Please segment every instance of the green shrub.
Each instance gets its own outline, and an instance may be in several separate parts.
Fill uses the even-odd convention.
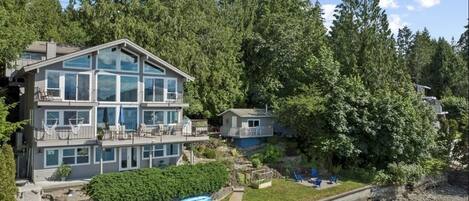
[[[229,177],[228,171],[224,165],[220,163],[206,163],[204,164],[173,166],[163,169],[154,168],[148,169],[142,169],[130,172],[110,173],[96,176],[91,180],[86,189],[88,195],[95,201],[131,201],[135,200],[142,201],[169,201],[192,196],[207,194],[215,192],[227,184]]]
[[[211,159],[215,159],[216,157],[216,150],[208,148],[206,148],[203,153],[203,155],[207,158]]]
[[[279,161],[283,156],[283,150],[279,147],[270,144],[268,145],[267,145],[263,152],[263,158],[262,162],[265,163],[275,163]]]
[[[251,159],[252,164],[254,168],[258,168],[258,167],[262,166],[262,163],[260,159],[258,158],[255,158]]]
[[[379,171],[375,178],[375,183],[381,185],[401,185],[413,183],[419,180],[425,173],[424,169],[420,165],[416,164],[392,163],[388,165],[387,169],[383,171],[383,170]]]
[[[0,200],[5,201],[14,201],[16,200],[15,196],[17,192],[17,189],[15,183],[15,179],[16,169],[13,151],[11,146],[7,144],[6,144],[1,147],[0,152]]]
[[[426,175],[427,174],[432,175],[440,173],[448,167],[447,163],[445,163],[445,161],[438,159],[430,159],[422,162],[422,167]]]
[[[68,177],[71,173],[72,170],[70,166],[71,165],[61,164],[57,170],[57,172],[58,176],[63,177]]]

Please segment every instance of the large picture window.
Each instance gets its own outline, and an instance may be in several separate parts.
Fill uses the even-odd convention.
[[[112,101],[112,102],[116,101],[116,76],[114,75],[107,75],[102,74],[98,75],[98,84],[97,88],[98,94],[98,101]]]
[[[120,89],[120,98],[121,102],[136,102],[138,97],[138,77],[132,76],[121,76],[120,79],[120,84],[121,82]]]
[[[151,101],[160,102],[164,101],[164,79],[162,78],[145,78],[145,83],[144,81],[145,89],[145,101]]]
[[[89,97],[90,91],[90,75],[88,74],[66,73],[65,74],[65,94],[64,99],[67,100],[76,100],[80,101],[83,100],[89,100],[90,96]]]
[[[86,69],[90,69],[91,67],[91,55],[84,55],[82,56],[77,57],[64,61],[63,63],[63,67],[66,68],[73,68]]]

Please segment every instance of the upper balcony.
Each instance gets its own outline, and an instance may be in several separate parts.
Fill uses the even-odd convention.
[[[273,130],[272,126],[258,126],[258,127],[238,128],[222,128],[221,132],[223,136],[239,138],[244,138],[263,137],[268,137],[273,136]]]
[[[98,102],[92,100],[88,91],[87,95],[82,95],[82,92],[77,92],[76,96],[72,96],[65,98],[61,95],[61,93],[60,89],[54,90],[47,90],[43,88],[37,87],[36,87],[34,91],[34,102],[39,106],[96,106]]]
[[[162,125],[153,127],[141,126],[136,130],[129,130],[124,127],[114,126],[110,126],[106,129],[102,128],[97,129],[92,126],[83,126],[79,127],[75,126],[61,127],[56,127],[52,126],[44,128],[34,128],[34,137],[38,147],[60,146],[67,145],[87,145],[100,144],[107,147],[127,145],[142,145],[154,143],[171,143],[190,142],[205,141],[209,139],[208,135],[210,134],[208,127],[204,128],[195,127],[189,128],[185,127],[181,124],[175,125]]]
[[[141,102],[142,107],[188,107],[189,105],[190,104],[184,102],[184,97],[183,93],[176,92],[176,93],[167,92],[166,95],[151,95],[152,99],[149,98],[149,96],[145,95],[145,92],[140,92],[143,101]]]

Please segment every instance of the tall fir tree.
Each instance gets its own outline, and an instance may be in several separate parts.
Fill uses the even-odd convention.
[[[122,38],[128,38],[164,59],[192,75],[196,78],[195,82],[191,82],[186,85],[185,100],[189,102],[190,106],[187,110],[187,114],[203,118],[213,117],[220,112],[235,105],[244,100],[244,92],[241,81],[242,71],[240,40],[233,28],[229,26],[220,11],[216,1],[208,0],[166,0],[144,1],[137,0],[123,1],[100,1],[82,0],[77,14],[90,38],[87,45],[95,45]]]
[[[0,73],[3,75],[6,68],[11,68],[15,66],[11,62],[18,58],[18,57],[23,50],[25,48],[30,44],[34,36],[26,19],[26,8],[27,0],[2,0],[0,3]]]
[[[413,34],[411,30],[406,26],[402,27],[404,28],[399,29],[396,41],[397,43],[397,52],[399,65],[400,65],[405,69],[410,69],[409,64],[409,59],[414,35]]]
[[[296,94],[301,92],[302,85],[313,81],[313,77],[309,75],[308,69],[304,69],[307,59],[312,55],[318,55],[319,48],[324,45],[325,37],[325,31],[320,14],[320,6],[311,4],[309,1],[303,0],[275,1],[259,0],[253,23],[252,35],[244,40],[242,48],[244,54],[243,61],[245,64],[245,71],[248,94],[247,93],[248,105],[254,106],[276,105],[279,97],[284,97]]]
[[[355,0],[345,0],[337,6],[337,14],[333,22],[330,34],[330,44],[336,59],[341,63],[341,73],[345,75],[359,75],[365,83],[365,86],[373,91],[388,86],[397,89],[401,88],[401,85],[406,83],[407,77],[403,69],[400,69],[396,58],[395,43],[390,29],[385,11],[380,8],[378,0],[365,0],[361,1]]]
[[[409,69],[411,77],[413,82],[420,84],[428,83],[427,79],[424,73],[428,69],[431,62],[434,54],[436,41],[431,39],[429,31],[425,27],[423,31],[417,31],[413,40],[411,48],[411,52],[409,58]]]

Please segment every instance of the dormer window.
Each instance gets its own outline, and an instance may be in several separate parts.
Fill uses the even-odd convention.
[[[165,70],[162,68],[158,66],[148,62],[149,61],[145,61],[144,64],[144,73],[154,74],[163,75],[165,74]]]

